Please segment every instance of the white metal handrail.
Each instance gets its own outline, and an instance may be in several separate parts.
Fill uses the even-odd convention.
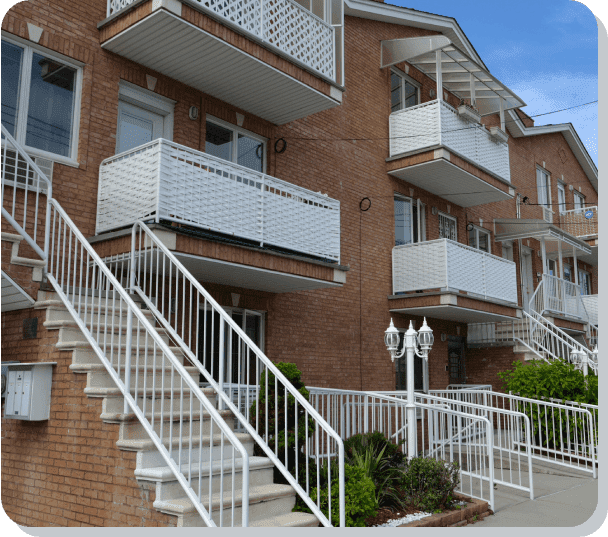
[[[586,237],[592,237],[598,234],[598,206],[579,208],[565,211],[559,213],[560,225],[561,229],[569,234],[579,238]],[[589,212],[594,213],[590,219],[586,216]]]
[[[248,526],[249,510],[249,458],[247,450],[169,347],[57,202],[51,198],[48,208],[52,214],[48,278],[124,398],[124,413],[132,411],[202,518],[208,526]],[[236,495],[237,484],[236,480],[237,458],[242,471],[242,501],[239,506]],[[229,465],[229,478],[225,482],[224,472],[214,477],[213,467],[219,463],[221,469]],[[230,505],[224,506],[224,492],[231,493]],[[209,419],[208,431],[204,431],[204,417]],[[240,520],[234,518],[238,508],[242,508]],[[214,505],[214,496],[219,491],[219,505]],[[206,478],[209,487],[203,486]]]
[[[131,254],[110,263],[114,271],[127,281],[132,292],[137,293],[185,355],[191,364],[196,367],[218,396],[220,408],[228,408],[238,420],[243,429],[250,434],[324,526],[345,525],[344,496],[344,456],[342,439],[258,347],[152,232],[145,224],[139,222],[133,227]],[[310,498],[311,488],[321,488],[318,464],[315,476],[309,462],[313,459],[326,463],[330,470],[333,463],[337,465],[339,477],[340,520],[332,520],[331,508],[327,518],[320,508],[320,493],[316,503]],[[286,417],[291,412],[297,418],[292,425],[285,418],[283,429],[272,432],[269,426],[282,411]],[[293,446],[295,460],[290,463],[288,427],[295,427]],[[319,446],[331,446],[337,457],[322,456]],[[265,379],[263,385],[252,394],[251,386],[260,386],[261,379]],[[327,486],[327,495],[332,496],[331,479]],[[260,390],[264,390],[266,396],[263,404]],[[275,401],[268,401],[272,392]],[[279,447],[279,442],[284,443],[284,449]]]
[[[505,259],[448,239],[439,239],[431,241],[395,246],[392,251],[393,279],[393,293],[433,289],[452,289],[462,291],[488,299],[494,299],[517,304],[517,294],[516,266],[514,262]]]
[[[460,411],[449,407],[451,402],[446,400],[448,405],[416,401],[418,430],[416,441],[416,451],[422,456],[458,463],[461,479],[458,490],[470,496],[487,500],[493,507],[494,499],[494,436],[492,423],[486,417]],[[345,439],[357,434],[379,431],[396,444],[407,441],[406,401],[383,393],[312,387],[308,387],[311,403],[340,434]],[[476,442],[466,442],[465,438],[474,438]]]
[[[334,47],[335,36],[333,26],[293,0],[190,0],[196,7],[236,25],[250,34],[275,47],[332,80],[335,72]],[[108,17],[133,3],[136,0],[108,0],[106,13]]]
[[[491,409],[507,409],[523,413],[533,421],[533,433],[529,437],[532,450],[532,458],[551,463],[574,468],[592,473],[593,477],[597,477],[597,450],[598,444],[597,409],[589,408],[584,405],[566,404],[496,392],[468,390],[434,390],[435,393],[447,398],[466,403],[473,401]],[[522,440],[528,438],[522,434]]]
[[[52,183],[34,162],[21,146],[17,143],[5,127],[1,124],[1,147],[2,181],[1,199],[2,215],[18,232],[38,255],[43,260],[47,260],[49,240],[49,222],[50,214],[47,207],[47,200],[52,197]],[[38,243],[40,238],[39,231],[40,226],[44,231],[42,248]]]
[[[461,117],[456,109],[444,101],[434,100],[394,112],[389,116],[390,157],[442,145],[505,180],[510,181],[510,168],[508,143],[496,140],[483,125],[471,122]]]
[[[161,219],[257,242],[262,245],[272,245],[333,261],[340,260],[340,201],[236,164],[164,139],[158,139],[104,160],[100,166],[96,230],[97,234],[133,224],[139,220],[159,222]]]

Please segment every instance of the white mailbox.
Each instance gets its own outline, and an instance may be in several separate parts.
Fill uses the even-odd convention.
[[[56,362],[47,362],[45,363],[30,363],[8,364],[7,387],[4,418],[34,421],[49,420],[52,378],[52,369]]]

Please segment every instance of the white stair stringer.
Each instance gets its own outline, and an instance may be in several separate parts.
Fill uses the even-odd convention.
[[[102,399],[101,421],[119,426],[117,447],[122,450],[136,452],[136,468],[134,474],[138,482],[147,483],[155,488],[156,495],[153,507],[163,513],[177,517],[177,527],[207,526],[148,433],[133,413],[124,413],[124,396],[56,293],[41,292],[34,308],[46,310],[45,328],[59,331],[57,348],[73,352],[70,368],[74,373],[87,375],[85,394],[89,397]],[[243,458],[230,458],[231,447],[222,444],[221,436],[214,431],[207,413],[193,412],[193,428],[180,436],[178,426],[168,427],[167,423],[170,419],[170,401],[156,399],[154,408],[147,409],[145,413],[148,421],[164,407],[165,419],[161,438],[158,416],[153,427],[165,447],[173,453],[177,453],[186,436],[193,438],[191,453],[182,453],[180,469],[184,472],[188,466],[183,459],[195,460],[201,449],[208,451],[212,439],[214,463],[202,469],[191,464],[194,473],[201,476],[192,479],[191,488],[203,491],[201,501],[208,506],[210,498],[215,512],[222,506],[222,526],[240,526],[242,506]],[[247,433],[235,433],[249,454],[249,526],[280,526],[291,527],[318,526],[318,520],[313,514],[292,512],[297,496],[292,486],[273,484],[274,465],[268,457],[253,457],[253,438]],[[131,392],[137,383],[140,390],[144,389],[144,379],[149,372],[140,371],[138,377],[131,377]],[[218,411],[224,421],[234,429],[235,419],[230,410]],[[216,406],[216,395],[213,388],[202,389],[207,398]],[[94,316],[88,327],[94,333],[97,323],[107,320]],[[197,382],[199,374],[197,367],[184,367]],[[191,394],[183,389],[184,407],[188,408]],[[178,347],[170,347],[183,364],[184,356]],[[166,367],[158,354],[156,369]],[[125,347],[122,339],[117,338],[114,348]],[[152,313],[142,309],[143,314],[153,321]],[[225,458],[222,465],[219,459],[223,448]],[[145,388],[147,395],[154,389],[148,384]],[[236,490],[233,501],[232,489],[233,476]],[[163,329],[159,328],[162,337],[166,339]],[[196,441],[203,438],[203,447]]]

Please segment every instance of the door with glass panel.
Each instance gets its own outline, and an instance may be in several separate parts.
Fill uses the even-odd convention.
[[[418,201],[399,195],[395,195],[394,200],[395,226],[395,246],[422,242],[426,240],[426,230],[424,205]]]
[[[521,268],[522,272],[522,306],[524,311],[528,313],[530,312],[530,302],[534,289],[534,284],[532,260],[532,254],[531,250],[525,247],[522,247],[522,264]]]
[[[117,143],[116,153],[121,153],[145,144],[151,141],[162,137],[164,126],[164,117],[159,114],[123,101],[119,101],[118,110],[118,120]]]

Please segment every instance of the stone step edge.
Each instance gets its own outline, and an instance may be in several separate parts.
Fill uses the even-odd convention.
[[[314,514],[302,512],[291,512],[285,514],[266,518],[251,522],[250,522],[249,527],[319,527],[319,521]]]
[[[47,330],[76,329],[80,331],[80,327],[75,320],[56,320],[52,321],[44,321],[43,325]],[[98,321],[92,322],[94,323],[85,322],[87,328],[95,330],[99,325],[107,327],[107,331],[103,332],[111,334],[111,333],[124,335],[126,331],[126,319],[122,327],[120,326],[102,323]],[[161,327],[151,327],[160,335],[166,335],[168,334],[167,330]],[[138,330],[137,326],[133,326],[132,330],[135,334]],[[142,327],[139,331],[143,333],[147,331]]]
[[[135,469],[135,476],[140,480],[163,482],[163,483],[177,481],[176,477],[167,465],[162,467],[158,467],[139,469]],[[231,472],[234,465],[235,472],[242,472],[243,464],[241,459],[236,459],[234,464],[230,458],[222,465],[220,461],[214,461],[211,469],[212,475],[218,475],[225,472],[227,468]],[[249,467],[250,471],[270,468],[274,468],[274,465],[270,459],[266,457],[249,456]],[[186,475],[191,466],[193,470],[193,477],[198,477],[198,464],[193,463],[190,465],[182,465],[182,471]],[[208,467],[201,471],[201,477],[207,477],[209,473]]]
[[[139,420],[135,414],[114,413],[104,412],[100,416],[103,421],[107,423],[123,423],[138,422]],[[194,421],[201,421],[206,421],[210,420],[210,415],[204,411],[202,415],[199,410],[195,410],[191,415],[189,411],[184,410],[183,415],[185,419],[192,417]],[[177,423],[180,415],[178,411],[174,411],[173,413],[167,411],[162,413],[163,422],[173,421]],[[224,420],[236,419],[230,410],[217,411]],[[161,412],[157,410],[154,414],[154,419],[155,423],[161,419]],[[145,416],[150,422],[152,419],[152,413],[147,411],[146,410]]]
[[[156,449],[156,446],[151,439],[145,440],[140,439],[136,440],[119,440],[116,441],[116,446],[120,449],[126,451],[148,451]],[[221,445],[221,439],[222,435],[218,434],[214,434],[212,438],[210,435],[203,435],[202,438],[204,448],[210,444],[209,440],[212,439],[214,447]],[[233,432],[237,439],[243,444],[252,444],[254,441],[252,436],[246,433],[239,433]],[[172,439],[173,451],[175,453],[175,448],[179,448],[180,437],[174,435]],[[201,437],[197,435],[192,438],[193,447],[198,448],[200,444]],[[182,446],[186,445],[189,439],[189,436],[182,436]],[[163,438],[163,444],[166,448],[170,445],[168,438]],[[226,437],[224,437],[224,446],[230,446],[230,443]]]
[[[69,365],[69,369],[75,373],[86,373],[90,372],[94,373],[99,372],[105,372],[107,371],[104,365],[99,363],[83,363],[85,364],[78,363]],[[141,362],[143,361],[140,356],[140,363],[138,367],[141,372],[146,371],[147,373],[164,370],[170,372],[173,368],[170,366],[162,366],[158,365],[156,366],[152,365],[144,366]],[[197,367],[183,365],[185,370],[190,373],[196,373],[199,371]],[[132,357],[132,363],[131,370],[134,372],[137,366],[133,365],[134,357]],[[123,364],[121,364],[121,369],[124,369]]]
[[[297,495],[295,490],[289,485],[272,484],[253,487],[249,487],[249,505]],[[153,506],[160,511],[168,514],[183,515],[197,511],[194,505],[186,496],[185,498],[174,500],[158,500],[153,503]],[[225,510],[232,507],[232,491],[224,492],[223,498],[220,498],[220,493],[212,493],[212,499],[213,505],[216,510],[219,506],[219,500],[221,499]],[[234,496],[234,507],[241,507],[243,498],[242,491],[238,490]],[[201,498],[203,505],[209,505],[209,496],[206,495]]]

